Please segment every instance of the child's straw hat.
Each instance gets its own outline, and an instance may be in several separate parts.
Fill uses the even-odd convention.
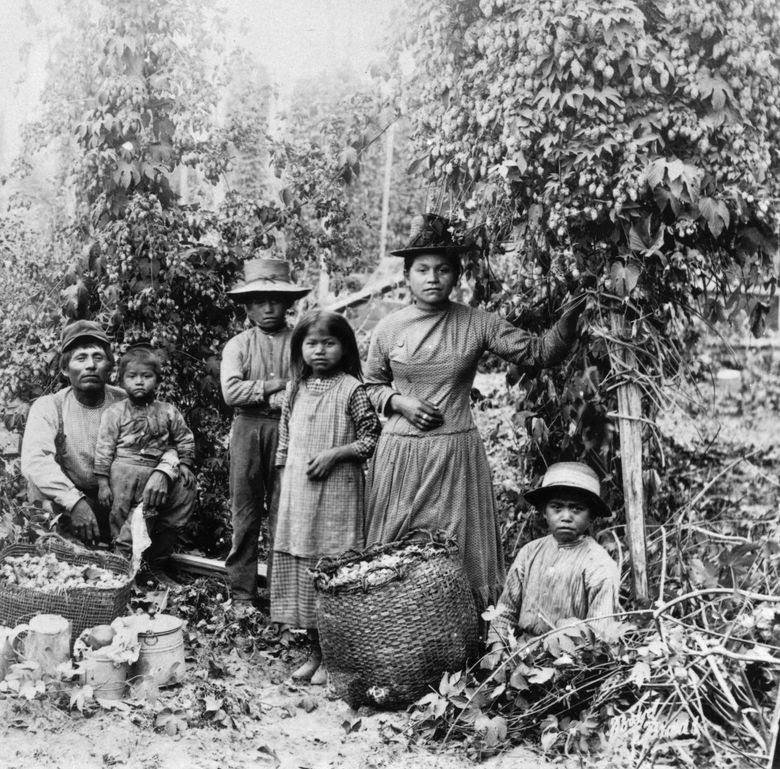
[[[552,496],[563,491],[575,491],[587,498],[593,516],[602,516],[607,517],[611,515],[611,511],[600,496],[600,482],[594,470],[584,463],[578,462],[561,462],[550,465],[545,474],[539,487],[524,494],[526,500],[541,511]]]
[[[311,288],[296,285],[291,279],[289,262],[281,259],[267,258],[255,258],[245,262],[243,270],[243,281],[239,282],[232,290],[228,291],[228,295],[240,300],[247,294],[266,293],[280,293],[285,294],[297,300],[310,292]]]

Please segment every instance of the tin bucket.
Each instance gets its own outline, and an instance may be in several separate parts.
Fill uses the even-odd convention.
[[[81,677],[82,684],[92,686],[95,699],[114,700],[121,700],[125,694],[128,666],[126,662],[118,663],[108,658],[96,655],[86,657],[82,664],[83,671]]]
[[[183,680],[185,667],[184,652],[183,620],[166,614],[158,614],[152,620],[148,631],[139,635],[140,647],[139,656],[134,668],[134,675],[157,686],[168,686],[178,684]]]
[[[21,661],[28,661],[37,663],[42,674],[52,676],[56,675],[58,666],[70,660],[70,641],[72,633],[72,621],[56,614],[37,614],[30,619],[29,623],[17,626],[14,631],[19,639],[19,647],[18,656]],[[12,642],[12,646],[16,651],[16,643]]]

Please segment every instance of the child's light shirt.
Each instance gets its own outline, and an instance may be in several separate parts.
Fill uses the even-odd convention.
[[[229,340],[223,350],[220,371],[222,393],[226,404],[240,410],[249,408],[254,409],[259,407],[278,417],[283,399],[283,390],[266,398],[264,392],[265,382],[270,379],[290,379],[290,341],[293,329],[285,327],[274,333],[266,333],[258,327],[253,327],[238,334]]]
[[[94,468],[96,475],[109,476],[112,462],[117,458],[145,464],[157,465],[168,449],[175,448],[178,455],[179,463],[192,466],[194,462],[194,437],[178,409],[170,403],[156,400],[144,405],[135,405],[128,399],[112,405],[102,414],[95,451]]]
[[[617,613],[620,577],[617,566],[606,550],[591,537],[586,535],[571,543],[560,544],[551,534],[531,542],[522,548],[513,563],[497,606],[500,615],[492,620],[488,640],[489,644],[506,638],[510,630],[516,627],[520,632],[539,635],[554,629],[561,620],[594,618]],[[605,627],[615,620],[590,623],[596,627]]]

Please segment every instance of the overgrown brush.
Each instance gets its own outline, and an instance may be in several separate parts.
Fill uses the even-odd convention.
[[[615,623],[614,628],[598,636],[582,621],[537,637],[512,639],[498,662],[487,656],[469,670],[444,675],[438,689],[418,702],[412,717],[413,731],[422,741],[460,741],[474,758],[483,758],[503,750],[507,742],[539,741],[544,750],[593,755],[608,747],[627,724],[653,723],[653,729],[636,729],[622,748],[631,752],[632,767],[662,759],[685,762],[691,754],[710,765],[729,756],[763,766],[768,748],[780,661],[780,647],[775,645],[773,628],[780,620],[780,598],[723,589],[694,591],[651,610],[630,613],[639,624]]]
[[[682,766],[764,766],[769,751],[780,670],[780,576],[778,558],[777,485],[772,476],[773,456],[732,446],[710,447],[705,454],[689,451],[667,440],[664,444],[668,482],[651,503],[647,537],[650,587],[657,599],[653,607],[628,610],[612,630],[599,636],[583,621],[536,638],[514,638],[499,659],[485,657],[468,670],[445,675],[438,688],[417,703],[412,714],[412,732],[417,740],[442,748],[457,742],[474,758],[483,758],[504,750],[508,743],[535,742],[548,752],[580,755],[583,765],[639,767],[663,763]],[[621,565],[625,584],[629,573],[622,556],[622,524],[598,532]]]

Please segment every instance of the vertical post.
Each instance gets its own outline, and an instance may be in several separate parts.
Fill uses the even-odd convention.
[[[391,179],[393,160],[393,154],[395,123],[393,121],[388,128],[386,134],[386,151],[383,188],[381,221],[379,254],[380,260],[386,255],[386,247],[389,213],[389,201],[391,186]]]
[[[320,268],[317,295],[319,306],[327,305],[330,291],[329,280],[329,273],[325,254],[320,258]]]
[[[641,392],[638,384],[624,383],[617,388],[618,415],[627,537],[631,561],[632,577],[635,599],[641,605],[647,605],[649,601],[647,574],[644,502],[642,470],[642,429]],[[612,358],[614,368],[616,363],[618,371],[636,370],[637,362],[633,351],[621,345],[614,350]],[[625,326],[623,318],[618,312],[610,312],[611,330],[617,338],[625,337]]]
[[[767,769],[780,769],[780,751],[778,747],[780,719],[780,697],[778,697],[776,702],[772,720],[771,719],[768,749],[769,759],[767,765]]]

